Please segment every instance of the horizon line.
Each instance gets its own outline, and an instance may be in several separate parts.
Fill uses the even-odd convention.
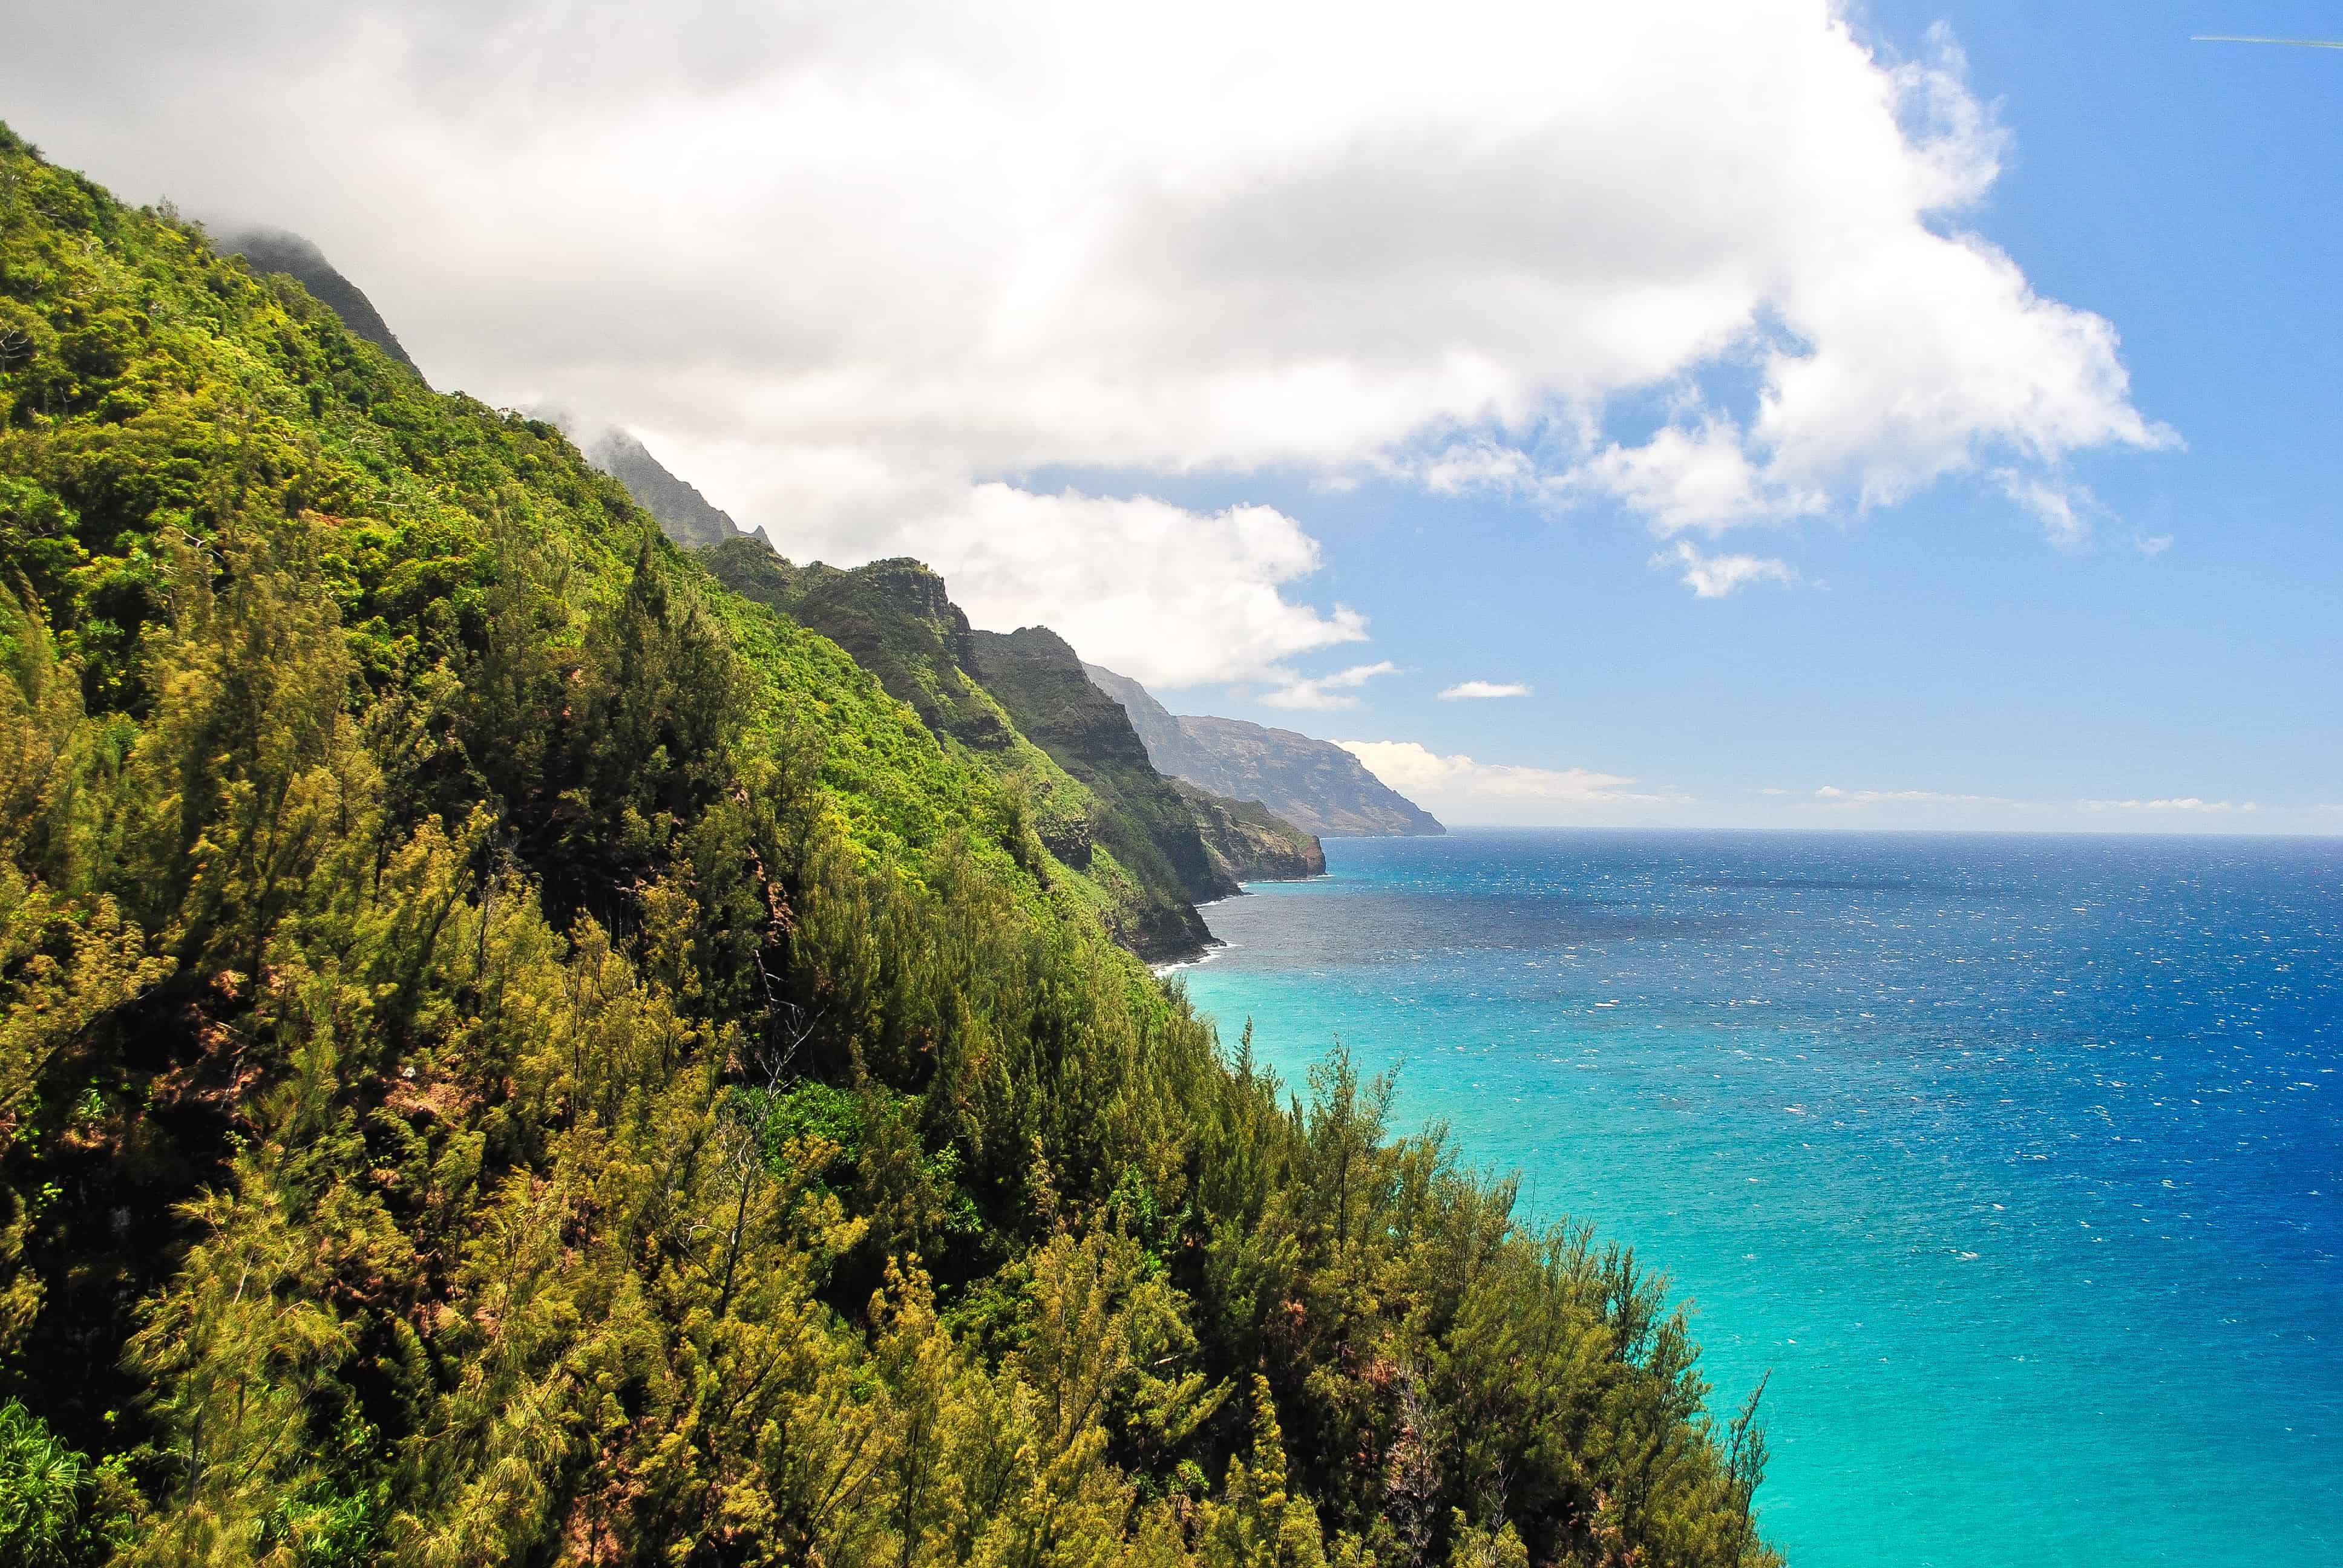
[[[1504,831],[1851,833],[2051,838],[2062,837],[2177,839],[2343,839],[2343,830],[2180,828],[2163,829],[2144,828],[1936,827],[1810,823],[1805,824],[1700,824],[1562,822],[1525,823],[1446,821],[1447,833]],[[1321,839],[1437,839],[1446,834],[1319,833],[1313,835]]]

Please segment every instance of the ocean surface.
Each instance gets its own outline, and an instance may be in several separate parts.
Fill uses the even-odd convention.
[[[2343,840],[1476,831],[1440,839],[1328,840],[1326,879],[1261,887],[1204,911],[1226,949],[1181,975],[1230,1041],[1251,1017],[1258,1052],[1295,1084],[1339,1036],[1365,1071],[1399,1067],[1399,1129],[1445,1121],[1469,1164],[1519,1174],[1534,1218],[1585,1217],[1667,1270],[1689,1300],[1719,1409],[1765,1374],[1775,1457],[1760,1498],[1765,1533],[1800,1567],[2343,1563]]]

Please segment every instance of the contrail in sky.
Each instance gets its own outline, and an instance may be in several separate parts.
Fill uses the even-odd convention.
[[[2193,35],[2191,41],[2215,42],[2231,42],[2335,49],[2343,49],[2343,40],[2324,40],[2233,35]]]

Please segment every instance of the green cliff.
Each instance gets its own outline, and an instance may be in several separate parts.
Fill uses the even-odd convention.
[[[988,634],[973,632],[936,575],[915,560],[884,560],[850,570],[787,562],[756,535],[729,540],[700,556],[716,578],[745,598],[771,606],[836,641],[913,710],[950,753],[1000,782],[1023,812],[1050,859],[1044,874],[1052,884],[1074,890],[1099,913],[1117,940],[1151,962],[1193,958],[1212,939],[1192,904],[1237,891],[1232,881],[1214,877],[1192,817],[1151,769],[1121,714],[1075,675],[1082,700],[1069,708],[1064,684]]]
[[[830,638],[720,584],[551,426],[431,390],[296,284],[221,256],[169,215],[128,209],[0,129],[0,1562],[32,1564],[1016,1564],[1018,1568],[1773,1563],[1750,1514],[1765,1445],[1754,1422],[1709,1414],[1694,1349],[1659,1276],[1576,1227],[1534,1228],[1433,1135],[1391,1137],[1388,1092],[1331,1059],[1296,1096],[1119,948],[1037,838],[1031,803]],[[974,715],[979,694],[943,690],[936,712]]]
[[[1089,682],[1073,650],[1054,633],[1036,626],[1008,634],[979,631],[970,634],[977,674],[1022,730],[1095,792],[1137,857],[1142,845],[1159,860],[1186,900],[1192,903],[1232,895],[1239,890],[1232,880],[1214,869],[1185,799],[1149,762],[1146,752],[1120,708]]]

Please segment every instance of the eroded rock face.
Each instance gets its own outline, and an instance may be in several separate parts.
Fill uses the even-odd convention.
[[[1232,719],[1173,715],[1135,681],[1094,665],[1084,667],[1092,682],[1124,707],[1158,770],[1236,801],[1258,801],[1276,816],[1305,832],[1331,836],[1440,835],[1445,829],[1435,818],[1376,779],[1353,755],[1331,742]]]
[[[1172,784],[1188,802],[1207,852],[1217,869],[1234,881],[1299,880],[1324,874],[1324,853],[1316,836],[1302,830],[1257,802],[1235,800],[1218,796],[1187,781],[1174,779]]]
[[[1053,632],[1036,626],[1008,634],[978,631],[971,634],[977,678],[1002,705],[1019,729],[1098,795],[1108,814],[1098,836],[1126,864],[1144,865],[1159,855],[1191,903],[1206,901],[1237,893],[1236,879],[1217,869],[1203,841],[1192,809],[1173,784],[1156,769],[1121,706],[1091,684],[1073,649]]]

